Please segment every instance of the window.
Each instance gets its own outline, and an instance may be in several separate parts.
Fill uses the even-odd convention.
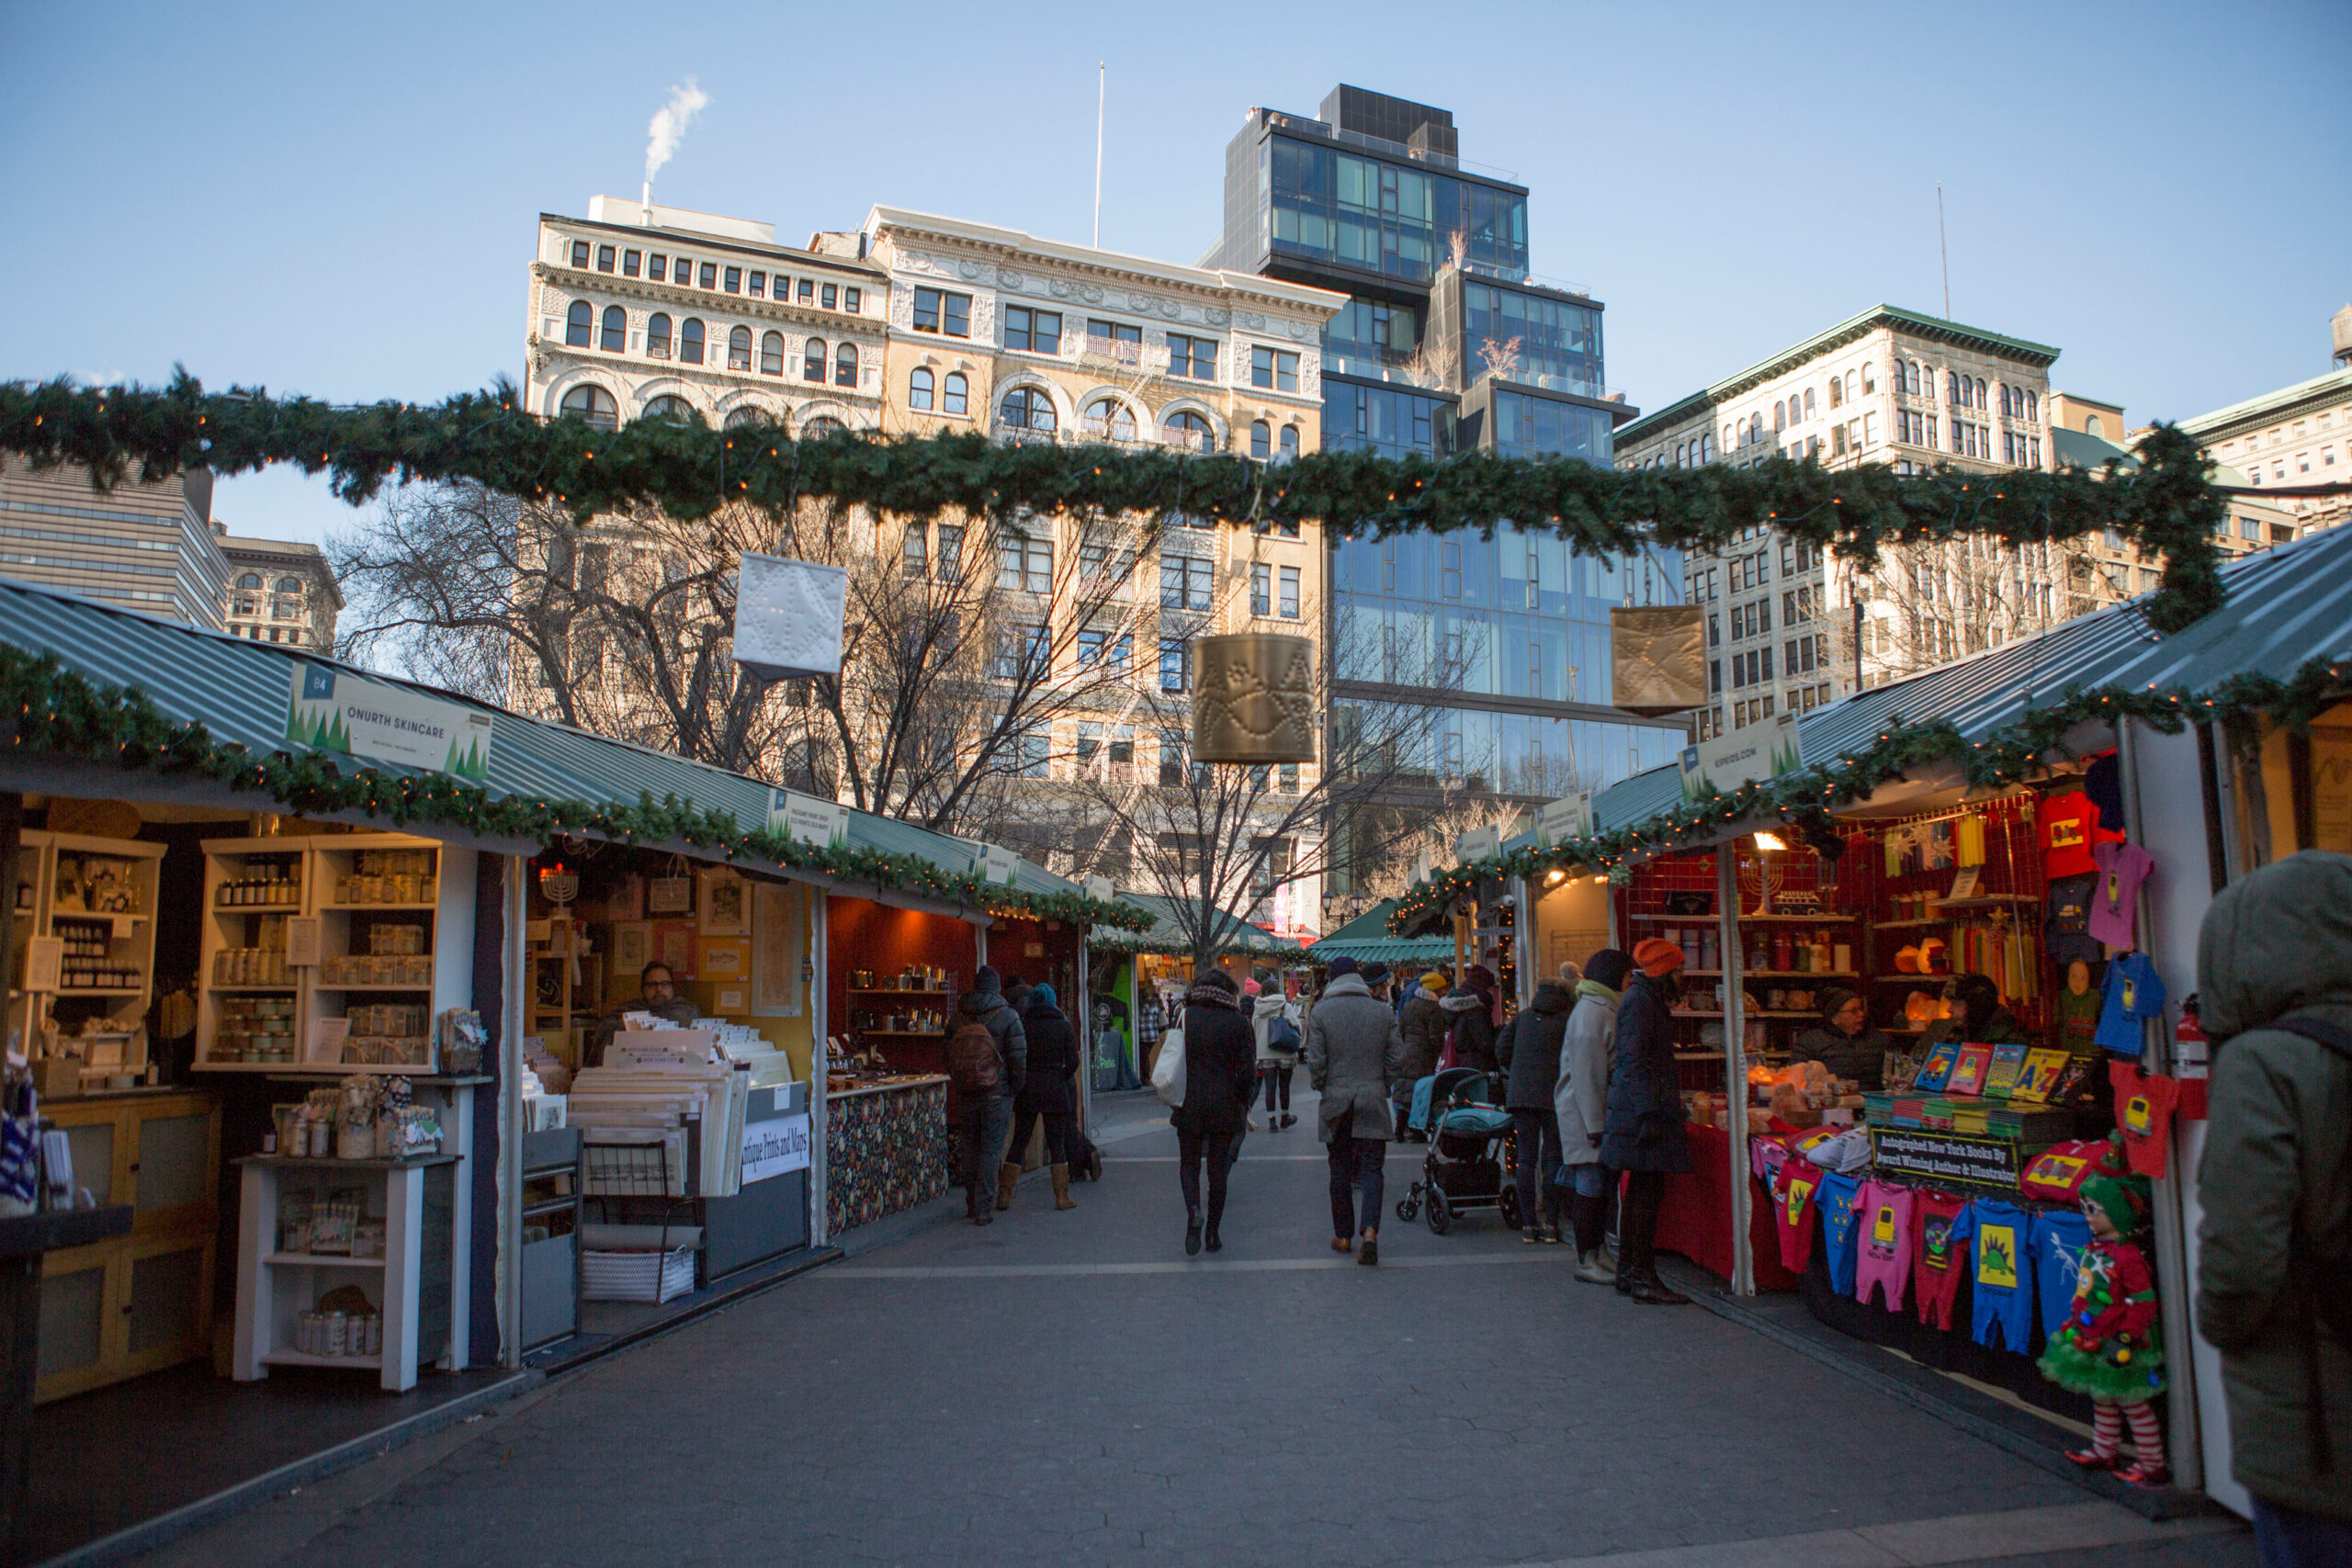
[[[1164,692],[1180,693],[1187,690],[1187,642],[1182,638],[1162,637],[1160,641],[1159,669],[1160,689]]]
[[[1137,426],[1133,412],[1124,403],[1114,398],[1103,397],[1089,405],[1083,417],[1083,427],[1087,434],[1099,438],[1106,437],[1120,442],[1136,441]]]
[[[765,293],[766,273],[762,270],[755,269],[749,272],[748,293],[754,298],[763,298]]]
[[[861,313],[861,288],[854,286],[844,286],[842,292],[842,308],[846,313]]]
[[[1272,613],[1272,569],[1268,562],[1253,562],[1250,567],[1250,614],[1255,616],[1266,616]]]
[[[700,263],[699,276],[699,287],[705,290],[714,289],[717,286],[717,264],[708,262]]]
[[[824,283],[820,288],[820,307],[830,310],[836,309],[838,304],[838,286],[831,283]]]
[[[1013,389],[1002,399],[1000,406],[1001,423],[1008,428],[1051,432],[1057,428],[1057,415],[1049,394],[1042,388],[1023,386]]]
[[[1300,569],[1294,566],[1283,566],[1279,569],[1280,590],[1279,612],[1283,618],[1296,619],[1300,617]]]
[[[627,345],[627,319],[625,310],[618,305],[606,306],[602,315],[599,347],[603,352],[623,353]]]
[[[688,318],[683,321],[681,328],[678,357],[682,363],[701,364],[705,360],[705,326],[699,319]]]
[[[945,583],[959,581],[961,570],[961,549],[965,529],[959,525],[942,524],[939,528],[938,552],[936,562],[937,581]]]
[[[646,349],[649,356],[666,359],[672,355],[672,320],[666,313],[655,312],[648,320]]]
[[[934,407],[934,373],[928,368],[919,367],[910,372],[909,400],[910,408],[920,411],[930,411]]]
[[[567,346],[587,348],[592,346],[593,319],[593,307],[584,300],[571,302],[568,310],[566,341]]]
[[[1161,555],[1161,604],[1163,608],[1205,611],[1210,608],[1211,581],[1213,563],[1207,558],[1169,553]]]
[[[263,580],[258,574],[247,573],[238,579],[237,586],[242,590],[259,591],[263,586]],[[239,613],[253,614],[253,610],[245,610]]]
[[[1039,310],[1025,307],[1012,307],[1006,310],[1005,345],[1008,350],[1051,355],[1059,354],[1062,318],[1058,312]]]
[[[1294,461],[1298,457],[1300,450],[1300,432],[1295,425],[1286,425],[1281,431],[1279,436],[1279,460],[1284,464]],[[1283,531],[1295,536],[1298,525],[1295,522],[1283,525]],[[2333,461],[2332,452],[2328,460]]]
[[[968,415],[967,380],[965,375],[956,371],[945,378],[943,394],[943,412],[950,414]]]
[[[634,248],[623,251],[621,261],[621,272],[625,276],[635,277],[640,276],[642,254]]]
[[[1050,539],[1007,532],[999,541],[1000,563],[999,587],[1044,593],[1052,591],[1053,547]]]
[[[1125,365],[1140,365],[1141,330],[1139,326],[1091,318],[1088,322],[1086,352],[1109,356]]]
[[[667,264],[665,256],[660,253],[650,254],[648,264],[648,277],[653,281],[665,281]]]
[[[1279,793],[1289,795],[1298,795],[1300,786],[1300,765],[1295,762],[1280,764],[1277,776],[1277,788]]]
[[[1463,592],[1462,545],[1454,542],[1446,542],[1442,545],[1442,592],[1443,598],[1459,599]]]
[[[927,533],[924,525],[918,524],[908,527],[904,534],[902,548],[902,573],[908,580],[920,581],[928,574]]]
[[[815,287],[812,279],[804,277],[798,280],[797,293],[797,302],[803,305],[812,305],[815,298]]]
[[[589,242],[582,240],[576,240],[571,243],[571,265],[575,268],[583,269],[588,268],[591,246]]]
[[[1207,418],[1195,411],[1181,410],[1168,416],[1163,426],[1163,440],[1168,445],[1203,452],[1215,450],[1214,430]]]
[[[1866,393],[1875,392],[1876,389],[1874,376],[1874,366],[1867,362],[1861,366],[1860,372],[1861,390]]]
[[[859,365],[858,352],[854,344],[845,342],[839,344],[835,354],[834,383],[837,387],[853,388],[857,387]]]
[[[1250,456],[1257,460],[1267,460],[1271,455],[1271,429],[1265,421],[1252,422],[1250,429]]]
[[[828,346],[822,339],[812,337],[806,342],[804,352],[803,375],[804,381],[821,383],[825,382],[828,359]]]
[[[1841,383],[1838,378],[1832,376],[1828,382],[1828,406],[1833,409],[1841,406],[1842,400]]]
[[[968,295],[920,288],[915,289],[912,325],[913,331],[959,337],[969,337],[969,319],[970,299]]]
[[[596,429],[610,430],[617,428],[617,404],[610,393],[594,385],[583,385],[568,391],[561,400],[560,410],[561,416],[581,420]],[[257,580],[253,586],[260,586]]]
[[[1186,740],[1182,729],[1164,729],[1159,731],[1159,778],[1161,787],[1180,787],[1184,784],[1186,768]]]
[[[1213,380],[1216,376],[1216,343],[1213,340],[1170,333],[1168,336],[1170,375],[1177,378]]]
[[[739,325],[729,332],[727,366],[729,370],[749,371],[752,367],[752,335],[748,327]]]
[[[1050,662],[1050,644],[1046,626],[1040,625],[1032,626],[1012,626],[999,635],[988,672],[991,679],[1012,680],[1046,672]]]
[[[1298,389],[1298,353],[1261,346],[1252,348],[1251,383],[1253,387],[1295,392]]]
[[[779,332],[770,331],[763,334],[759,369],[763,375],[780,377],[783,373],[785,352],[783,336]]]
[[[696,422],[693,407],[683,398],[675,395],[664,395],[656,398],[648,403],[640,416],[640,420],[676,424],[689,424]]]

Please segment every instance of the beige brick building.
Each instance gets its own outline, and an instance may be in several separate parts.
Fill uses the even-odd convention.
[[[211,525],[230,578],[220,605],[224,630],[253,640],[296,645],[331,653],[335,648],[338,616],[345,603],[322,550],[306,542],[233,536],[217,520]]]

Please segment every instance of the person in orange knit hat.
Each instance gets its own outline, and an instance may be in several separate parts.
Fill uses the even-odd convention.
[[[1616,1020],[1613,1061],[1600,1159],[1605,1168],[1630,1173],[1620,1221],[1620,1246],[1615,1283],[1619,1292],[1644,1304],[1683,1304],[1689,1298],[1667,1286],[1655,1270],[1655,1237],[1666,1175],[1692,1168],[1674,1053],[1672,1008],[1680,997],[1679,973],[1686,955],[1678,944],[1652,937],[1636,944],[1633,955],[1638,972],[1625,987]]]

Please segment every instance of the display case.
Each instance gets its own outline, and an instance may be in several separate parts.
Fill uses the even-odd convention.
[[[8,1016],[12,1044],[28,1056],[46,1099],[130,1088],[146,1078],[149,1047],[143,1021],[152,996],[159,865],[166,846],[140,840],[30,830],[22,833],[17,884],[12,902],[17,967],[11,977]]]

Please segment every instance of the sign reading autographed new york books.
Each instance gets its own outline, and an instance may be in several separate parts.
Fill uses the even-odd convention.
[[[309,748],[443,773],[477,784],[485,783],[492,743],[492,721],[489,714],[299,660],[295,664],[286,735],[287,740]]]

